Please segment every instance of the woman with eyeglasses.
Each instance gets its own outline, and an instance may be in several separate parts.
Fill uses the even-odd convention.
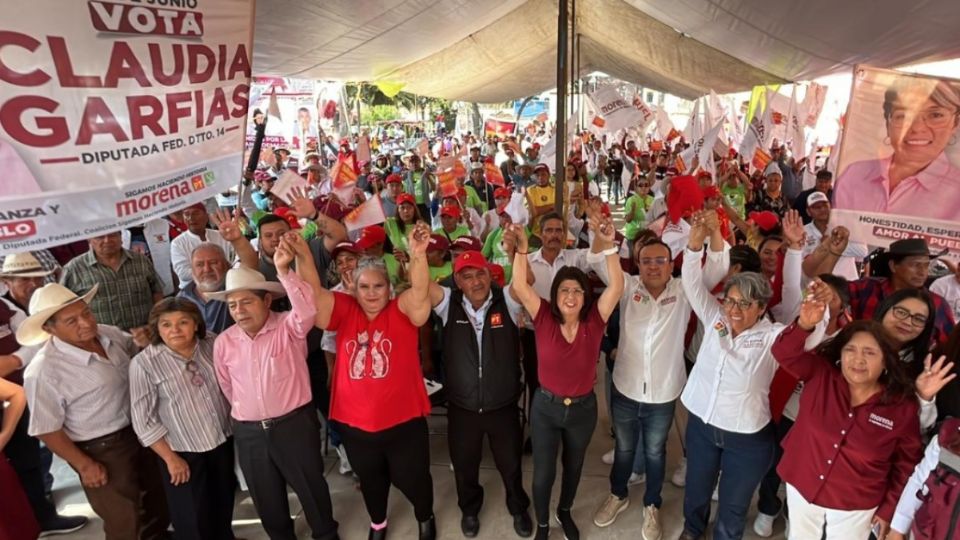
[[[163,463],[161,467],[174,535],[177,540],[233,540],[232,522],[236,481],[234,473],[234,451],[228,404],[218,385],[213,364],[214,335],[207,333],[202,315],[192,302],[178,298],[168,298],[156,304],[149,314],[148,322],[153,343],[131,360],[130,376],[132,423],[141,444],[152,449]]]
[[[572,518],[571,511],[580,479],[585,454],[597,423],[597,403],[593,388],[596,378],[596,366],[606,323],[619,302],[624,285],[624,278],[614,240],[615,230],[611,218],[590,218],[590,228],[595,231],[592,258],[604,257],[608,286],[595,301],[586,274],[578,268],[565,266],[558,270],[551,284],[549,300],[541,298],[526,280],[530,270],[527,259],[528,243],[522,225],[511,225],[511,231],[518,240],[515,254],[511,292],[533,318],[535,331],[540,388],[536,391],[531,408],[530,419],[533,459],[533,502],[537,521],[536,540],[546,540],[549,535],[549,508],[558,454],[562,455],[562,478],[556,518],[567,540],[579,540],[579,531]]]
[[[695,213],[682,268],[682,285],[687,298],[705,330],[697,358],[680,399],[689,412],[686,434],[687,465],[684,504],[685,527],[680,540],[694,540],[705,536],[711,505],[711,497],[719,475],[719,503],[713,537],[717,540],[741,539],[744,533],[746,517],[753,494],[775,458],[775,430],[770,418],[769,389],[777,366],[769,348],[786,326],[771,321],[765,314],[773,292],[769,280],[757,272],[743,272],[732,275],[724,283],[724,299],[720,304],[704,284],[701,264],[704,242],[709,236],[712,253],[723,244],[717,213],[711,210]],[[799,289],[799,274],[802,261],[802,237],[791,233],[785,261],[785,273],[797,278],[784,280],[785,296],[793,296],[796,291],[786,291],[790,286]],[[815,334],[822,336],[827,323],[821,321]],[[817,338],[811,336],[811,348]]]
[[[924,366],[924,360],[934,344],[932,338],[934,327],[934,305],[930,294],[924,289],[900,289],[884,299],[874,313],[873,320],[879,322],[887,335],[891,340],[908,375],[915,380],[917,396],[921,399],[920,421],[922,429],[927,429],[936,422],[937,410],[934,400],[940,388],[935,385],[929,366]]]
[[[834,337],[810,351],[803,350],[815,326],[821,323],[827,306],[818,293],[827,286],[818,281],[811,285],[811,298],[803,303],[798,321],[779,335],[771,351],[782,367],[805,383],[796,422],[783,444],[785,451],[777,471],[786,484],[790,523],[789,539],[820,538],[822,533],[827,540],[867,538],[871,534],[880,539],[885,538],[900,495],[922,453],[917,404],[913,383],[898,355],[889,331],[876,321],[856,321],[847,325]],[[941,357],[933,367],[927,355],[923,362],[932,373],[930,387],[936,391],[952,378]]]
[[[897,77],[884,93],[882,109],[875,112],[882,115],[887,134],[878,150],[887,145],[892,152],[885,157],[854,162],[839,173],[834,190],[834,208],[922,217],[927,219],[960,221],[960,172],[947,157],[947,150],[956,144],[960,125],[960,83],[910,76]]]

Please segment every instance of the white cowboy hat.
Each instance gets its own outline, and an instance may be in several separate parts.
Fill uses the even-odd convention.
[[[0,277],[45,277],[53,273],[53,270],[45,271],[39,261],[29,252],[11,254],[5,257],[2,268],[0,271]]]
[[[267,281],[263,274],[257,271],[242,266],[237,268],[232,269],[227,272],[224,291],[205,294],[208,298],[220,301],[226,301],[229,294],[236,292],[248,290],[259,290],[271,293],[274,297],[285,296],[286,292],[281,284],[277,282]]]
[[[39,344],[47,340],[50,336],[42,327],[55,313],[68,306],[79,301],[89,303],[98,291],[99,284],[95,284],[89,291],[82,296],[77,295],[69,289],[57,283],[52,283],[37,289],[32,296],[29,305],[30,316],[23,321],[16,332],[17,341],[22,345],[27,346]]]

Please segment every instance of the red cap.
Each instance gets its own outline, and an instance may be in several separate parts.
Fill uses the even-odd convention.
[[[346,251],[355,254],[359,254],[360,251],[353,242],[339,242],[331,252],[332,259],[336,259],[339,253]]]
[[[402,176],[396,173],[392,173],[386,177],[386,182],[387,184],[394,183],[403,183],[404,180]]]
[[[453,217],[457,219],[461,219],[461,209],[457,206],[445,206],[441,209],[440,216],[448,216]]]
[[[355,246],[358,250],[365,250],[376,245],[385,243],[387,236],[385,231],[381,226],[373,225],[362,229],[359,239],[356,241]]]
[[[292,213],[291,209],[288,207],[281,207],[274,210],[274,214],[288,222],[288,223],[292,229],[298,229],[302,228],[296,215]]]
[[[416,204],[414,196],[408,193],[400,193],[396,198],[396,205],[398,206],[401,204],[408,203],[415,206]]]
[[[469,268],[486,269],[488,266],[488,262],[479,250],[470,250],[462,253],[455,258],[454,263],[454,273],[459,273],[462,269]]]
[[[479,239],[471,236],[461,236],[452,242],[451,248],[455,248],[470,251],[478,251],[482,250],[482,244]]]
[[[650,157],[650,152],[648,151],[641,151],[639,155],[641,156],[639,157]]]
[[[769,231],[775,228],[779,222],[778,215],[770,211],[762,211],[760,212],[750,212],[748,216],[749,220],[753,221],[762,231]]]
[[[191,209],[197,209],[202,210],[206,212],[208,210],[203,202],[199,202],[190,205],[184,208],[184,210]]]
[[[665,171],[667,175],[675,176],[679,175],[679,170],[675,167],[668,167]]]
[[[449,247],[449,242],[444,235],[436,234],[431,234],[431,236],[427,248],[428,251],[446,251]]]
[[[504,187],[500,187],[495,189],[494,194],[494,199],[503,198],[511,198],[512,194],[512,189]]]
[[[704,199],[709,199],[723,196],[720,190],[717,186],[713,185],[709,185],[702,188],[703,195]]]
[[[541,163],[537,164],[534,168],[534,173],[536,173],[542,170],[546,170],[549,174],[549,168],[547,164]]]
[[[499,286],[504,288],[505,284],[505,273],[504,268],[500,265],[495,263],[491,263],[487,265],[491,275],[491,280]]]

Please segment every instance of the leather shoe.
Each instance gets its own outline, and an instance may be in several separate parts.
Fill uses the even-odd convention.
[[[419,523],[419,540],[436,540],[436,534],[435,517],[431,516],[428,520]]]
[[[461,521],[461,528],[465,537],[472,538],[478,535],[480,524],[478,516],[472,515],[463,515]]]
[[[514,529],[518,536],[526,538],[532,536],[533,532],[533,526],[532,521],[527,511],[514,515],[513,518]]]
[[[387,532],[388,528],[387,527],[377,530],[371,527],[368,536],[368,540],[385,540],[387,537]]]

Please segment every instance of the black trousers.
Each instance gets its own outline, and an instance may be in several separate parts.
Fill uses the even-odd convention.
[[[595,394],[591,393],[586,399],[567,405],[538,391],[534,398],[531,419],[531,430],[533,457],[533,497],[536,516],[540,525],[547,524],[549,520],[549,504],[556,473],[557,456],[561,454],[562,469],[561,489],[557,509],[571,510],[580,481],[585,454],[597,422],[597,404]]]
[[[12,437],[3,451],[17,475],[33,511],[36,520],[42,526],[56,515],[56,507],[45,497],[44,474],[44,468],[42,463],[40,443],[37,439],[28,435],[29,411],[25,410],[13,433]]]
[[[529,508],[530,500],[523,487],[521,466],[523,441],[518,406],[514,404],[492,411],[480,413],[460,408],[450,404],[448,408],[448,442],[451,459],[454,469],[459,506],[464,515],[477,516],[482,506],[484,492],[479,483],[479,469],[481,461],[484,435],[488,438],[495,464],[501,476],[505,488],[507,509],[511,515],[521,514]]]
[[[386,521],[388,497],[391,484],[395,485],[413,504],[416,518],[419,522],[427,521],[433,514],[433,487],[430,473],[429,444],[426,418],[419,417],[378,432],[368,432],[343,424],[338,424],[342,440],[350,460],[351,467],[360,479],[361,492],[372,523],[380,524]]]
[[[291,520],[286,488],[289,484],[299,499],[314,539],[336,539],[338,524],[334,519],[329,489],[324,477],[324,464],[321,457],[322,436],[316,411],[312,403],[301,408],[292,415],[266,429],[255,423],[234,422],[234,435],[240,466],[248,485],[250,493],[265,530],[272,540],[295,540],[294,524]]]
[[[534,396],[539,386],[537,367],[538,367],[537,352],[535,335],[533,329],[522,329],[520,332],[520,338],[523,356],[522,361],[522,365],[524,373],[524,380],[527,390],[526,418],[529,420],[532,415],[532,409]]]
[[[778,464],[784,453],[781,444],[783,440],[789,432],[795,422],[784,416],[782,416],[779,422],[775,424],[776,441],[774,462],[761,482],[758,492],[758,508],[759,512],[769,515],[777,515],[781,509],[785,507],[785,501],[781,501],[777,495],[781,482],[776,469]]]
[[[233,540],[232,522],[237,481],[234,472],[234,445],[232,437],[218,447],[206,452],[176,452],[190,467],[190,480],[178,486],[173,485],[166,464],[158,457],[160,470],[163,480],[175,540]]]

